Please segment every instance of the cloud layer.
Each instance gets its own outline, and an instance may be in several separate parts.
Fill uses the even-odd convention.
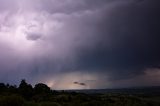
[[[159,1],[147,0],[82,0],[78,1],[72,0],[17,0],[14,1],[10,0],[1,0],[0,5],[0,80],[4,82],[17,83],[20,79],[25,78],[33,84],[39,81],[44,82],[56,89],[95,88],[120,87],[147,85],[159,85],[158,76],[155,77],[155,73],[159,73],[160,51],[159,34],[160,18],[159,11],[160,13]],[[72,83],[76,81],[81,82],[88,86],[79,86]],[[142,82],[136,85],[136,84],[140,78]],[[135,82],[131,85],[129,82]],[[72,75],[75,79],[71,79]],[[150,79],[147,79],[148,75]]]

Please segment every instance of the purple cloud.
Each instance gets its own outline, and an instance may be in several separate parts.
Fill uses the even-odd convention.
[[[18,83],[19,80],[25,78],[33,84],[39,81],[47,83],[57,89],[71,89],[75,87],[71,82],[78,81],[77,84],[91,88],[121,87],[118,82],[125,86],[129,86],[129,82],[137,82],[138,79],[142,79],[145,84],[151,85],[153,82],[148,81],[145,77],[148,76],[147,70],[154,70],[149,72],[151,74],[150,79],[157,80],[155,76],[154,71],[159,66],[160,60],[159,56],[160,50],[159,45],[159,17],[160,19],[159,10],[159,1],[145,0],[81,0],[77,1],[73,0],[21,0],[1,0],[0,3],[0,74],[0,80],[5,82]],[[75,76],[74,80],[69,78]],[[69,81],[64,80],[68,77]],[[117,85],[113,85],[116,81]],[[157,86],[160,82],[158,80]]]

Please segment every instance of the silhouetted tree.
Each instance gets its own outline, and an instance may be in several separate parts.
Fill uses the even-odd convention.
[[[47,85],[42,83],[37,83],[39,84],[36,84],[34,88],[35,94],[46,93],[50,93],[51,90],[50,89]]]
[[[8,83],[7,82],[6,87],[9,88],[10,84]]]
[[[4,92],[6,89],[7,88],[5,84],[4,83],[0,83],[0,92]]]
[[[0,88],[6,88],[5,84],[4,83],[0,83]]]
[[[28,99],[32,97],[33,95],[33,90],[32,85],[25,83],[27,82],[23,79],[20,84],[18,89],[19,89],[20,94],[25,98]]]
[[[0,83],[0,89],[2,89],[6,88],[6,85],[4,83]]]
[[[18,90],[16,85],[10,85],[6,88],[8,88],[8,92],[13,93],[18,93]]]

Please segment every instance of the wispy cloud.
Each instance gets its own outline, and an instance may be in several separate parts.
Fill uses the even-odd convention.
[[[74,84],[81,85],[82,86],[86,86],[86,84],[84,83],[78,82],[74,82]]]

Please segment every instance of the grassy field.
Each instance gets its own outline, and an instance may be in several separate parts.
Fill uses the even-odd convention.
[[[60,94],[52,95],[44,95],[46,94],[37,95],[33,97],[29,100],[25,100],[22,96],[13,94],[8,96],[6,95],[0,96],[0,106],[160,106],[160,97],[151,97],[147,96],[147,97],[131,95],[115,94],[91,94],[73,93],[58,93]]]

